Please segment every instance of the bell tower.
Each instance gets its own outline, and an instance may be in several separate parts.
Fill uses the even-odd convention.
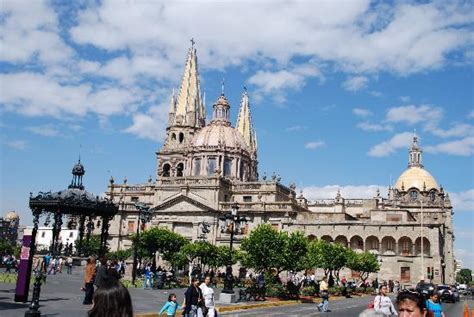
[[[168,118],[167,135],[163,147],[157,154],[157,177],[181,177],[186,175],[186,160],[187,158],[186,149],[190,144],[196,132],[200,129],[205,126],[205,121],[206,115],[203,97],[201,93],[198,68],[197,52],[194,46],[195,42],[191,38],[191,45],[186,60],[185,67],[178,94],[176,95],[174,89],[171,97]]]

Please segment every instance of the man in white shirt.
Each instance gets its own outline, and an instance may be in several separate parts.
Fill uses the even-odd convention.
[[[207,307],[207,317],[214,317],[215,315],[214,291],[210,286],[211,280],[210,276],[206,276],[204,282],[199,286],[202,292],[203,297],[204,299],[204,303],[206,308],[204,309],[205,311]]]

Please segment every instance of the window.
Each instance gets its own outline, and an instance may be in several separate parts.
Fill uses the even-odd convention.
[[[409,282],[410,280],[410,267],[401,267],[400,281],[401,280],[403,282]]]
[[[73,232],[70,232],[69,234],[69,238],[72,238],[73,236]]]
[[[194,160],[194,166],[193,170],[194,172],[194,176],[199,176],[201,171],[201,159],[199,158]]]
[[[243,201],[246,202],[252,202],[252,196],[243,196]]]
[[[43,231],[41,235],[42,238],[46,237],[45,236],[45,232]]]
[[[180,132],[182,133],[179,133],[179,142],[180,144],[183,143],[184,139],[184,133]]]
[[[429,195],[430,197],[430,199],[433,203],[436,199],[436,193],[435,191],[431,191]]]
[[[128,221],[127,233],[134,233],[135,231],[135,222],[131,220]]]
[[[417,198],[418,192],[415,190],[411,190],[410,193],[410,197],[412,200],[416,200]]]
[[[388,213],[386,215],[386,221],[389,222],[401,222],[402,220],[402,215],[398,214]]]
[[[131,202],[138,202],[139,201],[139,197],[134,196],[132,197],[131,198]]]
[[[224,163],[224,176],[230,176],[231,174],[232,163],[232,159],[228,158],[225,158]]]
[[[394,251],[394,241],[390,239],[387,240],[387,244],[386,246],[387,250],[392,251]]]
[[[171,134],[171,140],[173,144],[176,140],[176,134],[174,133]]]
[[[209,158],[208,161],[208,176],[213,176],[215,172],[216,168],[216,158]]]
[[[183,177],[184,165],[183,163],[179,163],[177,166],[177,172],[176,176],[179,177]]]
[[[171,168],[169,164],[167,163],[163,165],[163,174],[162,172],[163,177],[169,177],[170,175],[170,170]]]

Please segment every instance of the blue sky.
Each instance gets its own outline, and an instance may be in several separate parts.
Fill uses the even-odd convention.
[[[456,257],[474,269],[473,229],[474,219],[474,100],[472,72],[473,58],[473,12],[469,2],[371,2],[360,1],[273,2],[266,1],[216,2],[211,1],[162,3],[158,1],[79,1],[72,3],[60,1],[3,1],[0,10],[0,89],[1,211],[18,210],[24,223],[32,222],[27,206],[29,191],[59,190],[67,186],[71,178],[70,171],[80,152],[86,169],[85,186],[92,192],[103,193],[111,175],[120,182],[126,175],[130,183],[142,182],[155,173],[155,152],[162,144],[171,90],[178,88],[190,39],[195,38],[198,52],[202,89],[206,94],[208,119],[213,102],[220,93],[222,77],[226,83],[225,92],[231,103],[232,121],[236,119],[238,102],[245,85],[249,90],[254,125],[258,135],[260,174],[278,172],[286,183],[295,182],[312,199],[334,197],[338,187],[347,198],[372,197],[378,187],[384,195],[390,182],[394,183],[406,167],[408,146],[415,128],[423,146],[425,166],[450,195],[455,209]]]

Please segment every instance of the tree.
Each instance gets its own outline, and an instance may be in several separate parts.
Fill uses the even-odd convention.
[[[199,265],[202,269],[202,266],[210,266],[215,262],[213,262],[218,256],[218,248],[210,243],[206,241],[195,241],[195,242],[184,245],[179,252],[184,255],[188,262],[189,263],[193,263]]]
[[[289,235],[285,232],[286,238],[285,237],[286,242],[283,257],[283,261],[282,270],[293,271],[297,272],[302,270],[306,268],[306,257],[308,253],[309,241],[305,236],[303,232],[297,231],[299,232],[293,232]]]
[[[170,229],[159,227],[154,227],[144,231],[140,234],[138,243],[139,251],[144,256],[152,258],[155,265],[156,261],[156,255],[161,255],[165,261],[170,261],[175,253],[179,252],[182,246],[183,246],[189,242],[182,236],[169,230]],[[134,243],[137,243],[135,235],[132,239]]]
[[[234,249],[233,249],[231,253],[229,246],[218,246],[217,249],[217,256],[211,259],[210,263],[209,264],[211,267],[216,268],[220,267],[227,266],[230,262],[232,265],[237,263],[241,258],[241,254],[238,250]]]
[[[107,253],[107,258],[111,260],[115,260],[119,261],[121,260],[125,260],[131,257],[133,252],[133,249],[131,248],[124,250],[119,250],[112,252]]]
[[[469,284],[472,280],[472,272],[471,270],[467,268],[462,268],[458,273],[456,277],[456,281],[461,284]]]
[[[82,242],[78,239],[75,242],[75,246],[76,250],[81,250],[83,255],[88,256],[93,255],[97,256],[99,254],[100,248],[100,236],[96,235],[91,235],[89,239],[83,239]]]
[[[243,251],[243,256],[242,263],[246,266],[252,268],[258,272],[269,272],[273,269],[276,269],[279,273],[285,265],[284,255],[287,241],[286,240],[287,235],[277,231],[269,224],[261,224],[246,237],[242,241],[240,250]]]
[[[380,269],[380,265],[375,255],[371,253],[367,252],[361,253],[357,253],[352,250],[348,252],[348,256],[347,267],[352,270],[359,272],[361,280],[365,283],[370,273],[377,273]]]
[[[0,254],[3,255],[3,254],[12,255],[14,252],[14,246],[9,240],[5,239],[1,239],[0,242]]]
[[[333,273],[335,274],[337,280],[339,280],[339,273],[342,268],[347,265],[348,257],[348,249],[340,244],[333,244],[322,240],[318,242],[320,258],[319,268],[323,268],[326,276],[327,276]]]

